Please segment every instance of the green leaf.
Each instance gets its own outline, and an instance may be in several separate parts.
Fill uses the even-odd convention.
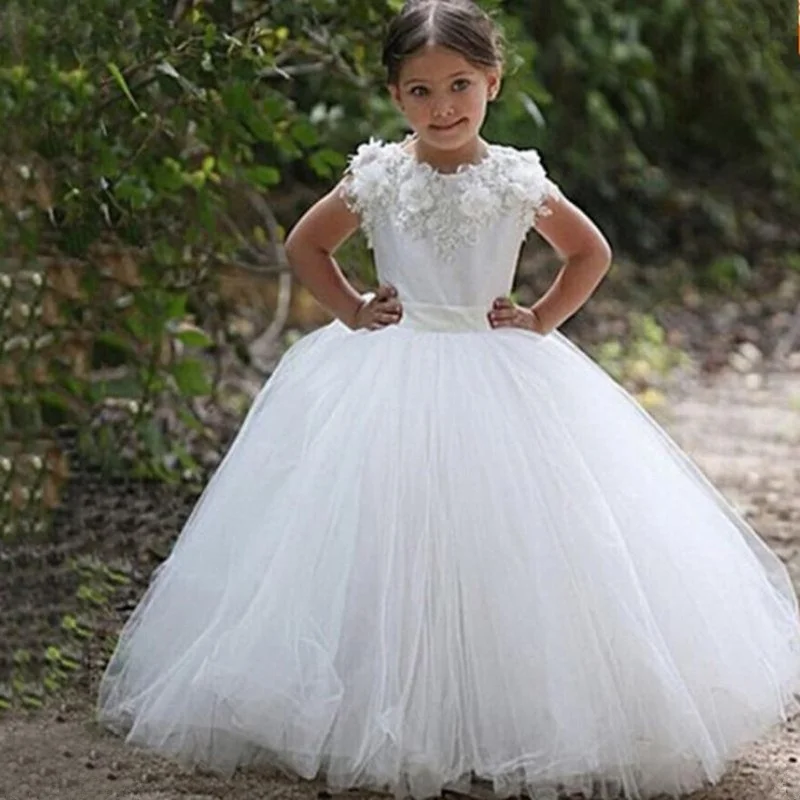
[[[196,396],[206,395],[210,393],[211,389],[210,383],[206,375],[204,365],[199,361],[195,359],[186,359],[175,364],[172,368],[172,374],[179,389],[183,395],[191,397]]]
[[[142,113],[141,110],[132,94],[124,77],[118,66],[114,62],[110,62],[106,65],[123,92],[138,113]]]
[[[267,142],[271,142],[274,138],[274,127],[269,120],[256,114],[248,115],[246,123],[249,130],[256,138],[258,141]]]
[[[245,172],[246,177],[260,188],[269,188],[279,183],[281,178],[280,172],[273,167],[265,166],[255,166],[247,169]]]
[[[126,201],[130,203],[131,207],[137,210],[142,210],[146,208],[158,198],[156,194],[143,176],[125,175],[117,183],[114,190],[115,196],[121,201]]]
[[[140,425],[139,430],[142,440],[150,455],[158,457],[167,452],[167,445],[162,431],[156,420],[152,419],[147,419]]]
[[[172,293],[169,295],[165,311],[165,315],[167,319],[179,319],[184,317],[186,313],[186,306],[188,299],[188,295],[185,292],[181,293]]]
[[[176,334],[176,338],[188,346],[205,348],[213,345],[213,340],[200,328],[187,328],[180,331]]]
[[[138,399],[142,396],[142,388],[141,384],[136,377],[131,375],[121,377],[112,379],[104,379],[94,382],[94,388],[98,391],[97,399],[111,397],[115,398]]]
[[[185,425],[195,431],[204,435],[207,433],[201,421],[196,418],[190,411],[185,408],[179,408],[177,411],[177,415]]]
[[[176,263],[178,254],[175,248],[164,238],[159,238],[153,242],[151,250],[154,260],[159,264],[163,266],[171,266]]]
[[[45,655],[45,660],[53,662],[59,662],[61,659],[61,652],[58,647],[50,645],[46,650]]]
[[[290,131],[292,138],[302,146],[307,147],[311,147],[317,144],[319,138],[316,130],[311,123],[306,120],[300,120],[292,126]]]
[[[344,156],[338,152],[330,148],[324,148],[310,155],[309,163],[318,176],[325,178],[330,178],[338,171],[344,168],[346,164],[346,160]]]
[[[212,23],[207,23],[205,26],[203,38],[203,43],[205,48],[210,49],[215,44],[217,37],[217,27]]]
[[[180,443],[176,443],[173,447],[172,450],[174,454],[183,468],[193,471],[197,470],[199,466],[198,462],[190,454]]]
[[[609,103],[605,95],[596,90],[592,90],[587,93],[586,100],[587,111],[592,119],[605,131],[611,133],[618,131],[620,126],[620,121],[616,113]]]
[[[184,185],[184,172],[181,164],[172,158],[166,157],[163,162],[154,168],[153,173],[154,184],[160,189],[167,192],[176,192],[182,189]]]
[[[232,114],[240,114],[247,115],[252,113],[253,105],[253,101],[249,91],[245,83],[241,81],[237,81],[222,88],[222,99],[225,106]]]

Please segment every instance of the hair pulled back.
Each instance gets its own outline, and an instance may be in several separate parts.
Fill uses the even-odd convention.
[[[502,39],[499,31],[489,16],[471,0],[409,0],[390,24],[384,43],[382,60],[389,84],[398,84],[400,71],[405,60],[426,46],[435,45],[446,47],[460,54],[472,64],[490,68],[502,67]]]

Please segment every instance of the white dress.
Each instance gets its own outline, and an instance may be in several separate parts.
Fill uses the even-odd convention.
[[[419,799],[436,795],[444,788],[467,788],[471,775],[490,780],[500,798],[524,791],[534,798],[554,798],[560,789],[605,797],[622,790],[635,800],[664,792],[676,795],[717,780],[742,747],[797,711],[800,682],[800,624],[795,594],[783,564],[634,400],[563,334],[489,328],[486,317],[492,299],[510,292],[520,245],[547,195],[558,194],[535,153],[492,144],[484,161],[441,175],[395,143],[369,142],[353,157],[345,197],[361,216],[381,279],[396,285],[406,313],[401,324],[378,331],[352,331],[337,320],[296,342],[264,386],[172,550],[126,625],[99,688],[97,719],[135,744],[229,776],[239,765],[271,764],[308,778],[322,776],[333,790],[365,786]]]

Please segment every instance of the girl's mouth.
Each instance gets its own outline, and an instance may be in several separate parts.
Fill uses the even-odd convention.
[[[439,125],[433,124],[429,127],[439,131],[444,131],[452,129],[466,121],[466,118],[463,118],[447,125]]]

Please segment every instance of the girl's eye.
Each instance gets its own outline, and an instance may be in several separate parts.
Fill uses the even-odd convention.
[[[412,96],[421,97],[426,95],[428,91],[426,87],[420,86],[415,86],[410,89],[409,92]]]
[[[470,86],[470,81],[467,79],[459,79],[454,82],[453,87],[454,91],[463,91]]]

